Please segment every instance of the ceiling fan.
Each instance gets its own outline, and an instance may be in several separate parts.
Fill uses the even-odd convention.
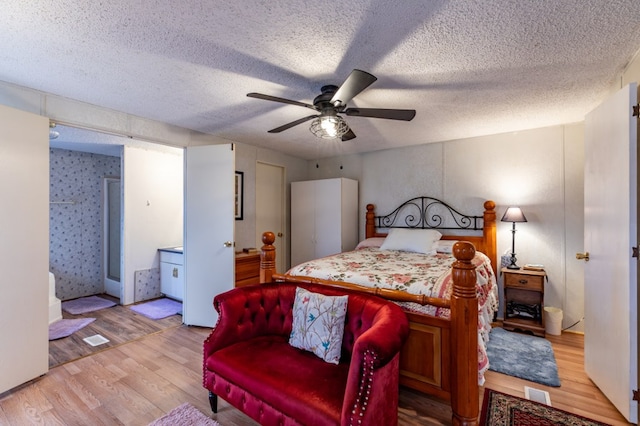
[[[378,79],[371,74],[355,68],[340,87],[333,85],[326,85],[321,88],[321,94],[317,96],[311,104],[296,101],[258,93],[247,93],[248,97],[278,102],[305,107],[314,110],[317,114],[310,115],[286,124],[268,131],[270,133],[278,133],[305,122],[313,119],[309,130],[318,137],[327,139],[340,138],[344,141],[354,139],[356,135],[343,118],[338,114],[344,114],[348,116],[354,116],[409,121],[415,117],[415,110],[399,109],[357,108],[347,108],[347,103]]]

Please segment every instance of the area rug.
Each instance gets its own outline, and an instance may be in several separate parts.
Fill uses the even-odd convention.
[[[607,424],[596,421],[574,414],[542,404],[521,398],[504,394],[500,392],[485,388],[483,403],[480,418],[480,425],[493,426],[516,426],[541,425],[545,426],[558,425],[569,425],[576,426],[580,425],[591,426],[606,426]]]
[[[195,407],[189,403],[185,403],[168,412],[168,413],[149,424],[149,426],[221,426],[218,422],[206,416]]]
[[[182,311],[182,303],[168,298],[160,298],[152,301],[131,306],[132,310],[151,319],[160,319],[183,312]]]
[[[54,340],[62,338],[67,337],[94,321],[97,318],[80,318],[76,319],[61,319],[50,324],[49,327],[49,340]]]
[[[116,305],[116,303],[112,301],[96,296],[90,296],[62,302],[61,305],[62,309],[67,312],[74,315],[82,314],[108,308]]]
[[[551,343],[546,339],[529,335],[507,331],[501,328],[493,328],[490,334],[487,350],[490,370],[542,384],[559,388],[560,384],[557,366]]]

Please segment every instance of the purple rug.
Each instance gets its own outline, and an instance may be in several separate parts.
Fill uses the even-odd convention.
[[[155,320],[160,319],[183,312],[182,311],[182,303],[168,298],[162,298],[156,300],[131,306],[131,309],[136,312],[147,317]]]
[[[221,426],[218,422],[206,416],[195,407],[189,403],[185,403],[168,412],[168,413],[149,424],[149,426]]]
[[[90,296],[62,302],[61,306],[63,310],[71,314],[76,315],[96,311],[102,309],[111,307],[117,305],[114,302],[97,296]]]
[[[76,319],[62,319],[54,322],[49,325],[49,340],[54,340],[66,337],[81,329],[95,320],[97,318],[80,318]]]

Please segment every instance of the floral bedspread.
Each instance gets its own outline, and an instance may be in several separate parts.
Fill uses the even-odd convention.
[[[452,254],[439,253],[432,255],[368,247],[359,250],[343,253],[303,263],[290,269],[286,274],[293,275],[309,276],[322,279],[343,281],[370,287],[375,287],[406,291],[412,294],[421,294],[436,298],[449,299],[452,292],[451,264],[456,260]],[[477,251],[472,263],[476,266],[478,303],[478,331],[479,385],[484,384],[484,372],[490,367],[486,352],[486,347],[493,317],[498,307],[498,293],[496,281],[489,258]],[[449,308],[438,308],[430,305],[422,306],[415,303],[397,302],[406,309],[438,317],[450,318]]]

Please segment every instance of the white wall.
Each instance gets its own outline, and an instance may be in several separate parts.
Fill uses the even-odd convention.
[[[129,147],[124,147],[122,182],[124,194],[124,213],[123,217],[124,231],[123,251],[125,267],[121,277],[124,288],[123,304],[133,304],[135,286],[134,271],[159,268],[159,256],[157,249],[165,247],[182,246],[183,242],[183,150],[176,148],[174,153],[161,152]]]

